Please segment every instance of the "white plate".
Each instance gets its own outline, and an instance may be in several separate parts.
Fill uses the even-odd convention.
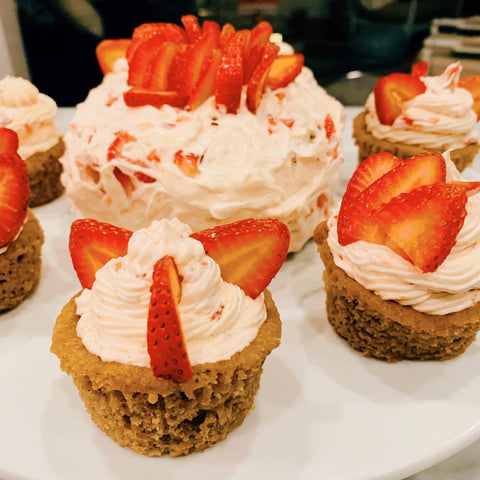
[[[289,259],[271,286],[284,326],[281,346],[267,359],[255,407],[242,425],[225,440],[205,452],[178,459],[142,457],[118,446],[100,431],[91,421],[70,378],[60,371],[57,358],[49,352],[51,332],[59,310],[79,288],[67,251],[68,228],[72,218],[64,197],[48,205],[34,209],[46,232],[42,278],[37,291],[16,309],[0,317],[0,375],[1,393],[0,477],[41,479],[189,479],[195,478],[224,479],[399,479],[425,468],[457,452],[480,437],[480,344],[476,341],[459,359],[443,362],[389,364],[363,358],[336,336],[326,320],[322,279],[322,264],[311,242],[298,254]],[[350,137],[350,121],[357,108],[347,110],[347,130],[345,134],[345,153],[347,160],[341,171],[347,177],[355,166],[355,152]],[[70,118],[71,111],[64,112],[62,118]]]

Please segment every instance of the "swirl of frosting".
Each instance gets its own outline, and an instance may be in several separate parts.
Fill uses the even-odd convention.
[[[386,300],[394,300],[403,305],[408,305],[421,312],[431,314],[447,314],[465,309],[480,301],[480,193],[468,198],[466,209],[467,213],[464,224],[457,237],[456,243],[445,260],[435,272],[423,272],[402,257],[396,254],[388,247],[364,241],[358,241],[343,247],[338,242],[337,231],[338,208],[328,221],[329,232],[328,244],[333,255],[335,264],[362,285]],[[447,181],[463,180],[446,153],[447,173]]]
[[[77,326],[77,333],[89,351],[100,356],[102,360],[147,367],[151,364],[147,349],[146,333],[153,265],[165,255],[173,256],[182,279],[182,292],[179,304],[179,312],[188,353],[192,365],[228,359],[235,353],[241,350],[253,340],[266,317],[263,295],[254,300],[247,296],[238,286],[224,282],[220,275],[219,266],[211,257],[207,256],[201,243],[189,237],[190,228],[176,219],[171,221],[165,219],[152,222],[150,227],[136,231],[130,238],[127,255],[110,261],[97,272],[95,282],[91,290],[85,289],[77,299],[77,312],[80,317]]]
[[[25,79],[20,77],[12,77],[8,76],[1,80],[0,81],[0,105],[3,105],[7,107],[20,107],[33,105],[37,100],[37,96],[40,94],[38,90],[32,83]]]
[[[378,119],[375,108],[375,101],[373,92],[367,97],[365,122],[367,130],[375,137],[393,142],[420,145],[427,148],[439,150],[451,148],[462,148],[469,144],[477,141],[478,135],[475,126],[477,119],[473,108],[473,99],[471,94],[466,90],[457,86],[462,66],[456,63],[451,65],[439,76],[426,76],[421,78],[426,87],[426,91],[405,102],[402,107],[402,113],[397,117],[392,125],[381,124]]]

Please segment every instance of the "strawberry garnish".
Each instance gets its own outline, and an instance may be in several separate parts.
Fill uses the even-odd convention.
[[[477,115],[477,120],[480,120],[480,75],[476,75],[474,76],[469,76],[461,78],[458,83],[458,87],[464,88],[470,92],[474,100],[473,109]]]
[[[169,72],[178,48],[176,44],[170,41],[165,41],[155,53],[153,56],[147,69],[146,80],[143,85],[146,88],[157,91],[168,91],[168,86]]]
[[[147,349],[150,356],[150,363],[154,376],[180,382],[186,381],[192,378],[193,374],[184,339],[178,306],[181,296],[181,279],[173,257],[165,256],[154,265],[147,325]]]
[[[196,154],[190,153],[184,154],[182,149],[175,153],[174,164],[177,165],[184,174],[192,178],[196,176],[199,172],[198,165],[200,159]]]
[[[19,143],[18,136],[15,131],[8,128],[2,127],[0,130],[0,153],[16,154],[18,149]]]
[[[98,63],[101,69],[104,74],[111,72],[113,69],[114,64],[117,59],[126,57],[127,49],[131,42],[131,39],[105,39],[98,44],[95,51]]]
[[[280,268],[284,261],[288,252],[290,235],[287,226],[276,219],[271,218],[263,219],[255,219],[251,218],[229,224],[215,227],[194,233],[190,236],[202,242],[206,253],[210,256],[219,264],[222,276],[225,281],[236,284],[241,288],[252,298],[256,298],[268,285]]]
[[[279,51],[279,46],[269,43],[264,48],[263,54],[248,83],[247,88],[247,93],[246,104],[249,111],[255,114],[261,101],[261,98],[265,89],[265,83],[271,67]]]
[[[220,27],[218,23],[214,21],[209,20],[205,20],[202,25],[202,35],[205,36],[212,36],[215,40],[215,48],[219,48],[220,46]]]
[[[194,43],[200,38],[202,34],[202,30],[199,24],[196,16],[192,15],[185,15],[181,17],[181,21],[184,27],[189,43]]]
[[[304,56],[298,52],[294,54],[284,55],[279,55],[275,60],[272,65],[267,78],[266,86],[272,90],[284,87],[290,83],[301,73],[304,63]]]
[[[107,153],[107,160],[110,161],[114,159],[114,158],[118,158],[122,156],[123,147],[130,142],[136,141],[136,137],[132,136],[127,131],[121,130],[116,132],[115,133],[115,139],[108,148]]]
[[[401,73],[394,73],[381,78],[376,84],[374,88],[374,92],[376,112],[379,120],[382,124],[392,125],[396,118],[401,114],[403,103],[424,92],[426,88],[422,81],[417,77],[413,75]]]
[[[28,209],[28,201],[30,192],[26,164],[16,153],[0,153],[0,247],[6,246],[17,236],[25,221]]]
[[[335,126],[332,117],[328,114],[327,114],[324,121],[324,125],[325,133],[327,140],[330,140],[332,136],[335,132]]]
[[[176,91],[153,91],[135,87],[123,93],[125,104],[132,107],[136,107],[150,105],[154,107],[159,108],[165,105],[169,105],[175,107],[183,107],[186,103],[186,97],[182,96]]]
[[[422,77],[427,75],[428,67],[428,62],[426,61],[421,61],[417,62],[412,65],[411,74],[416,77]]]
[[[219,66],[216,73],[215,100],[215,104],[217,108],[225,107],[227,113],[236,113],[240,105],[242,87],[243,73],[243,46],[239,45],[233,45],[224,49]]]
[[[74,221],[71,226],[69,241],[69,249],[75,271],[83,288],[91,288],[95,279],[96,271],[113,258],[124,256],[127,252],[128,242],[132,233],[131,231],[91,219],[80,219]]]
[[[235,34],[236,30],[230,23],[225,23],[221,29],[220,38],[220,47],[223,49],[229,42],[233,36]]]

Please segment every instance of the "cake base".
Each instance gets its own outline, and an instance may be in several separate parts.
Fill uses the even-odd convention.
[[[413,145],[398,143],[393,143],[389,141],[376,138],[366,130],[365,121],[366,114],[364,110],[354,118],[353,125],[353,137],[358,148],[358,161],[359,163],[373,154],[383,151],[387,151],[400,158],[405,159],[409,158],[418,154],[427,153],[444,153],[444,150],[434,149],[428,149],[419,145]],[[450,157],[460,172],[472,163],[480,148],[479,143],[472,143],[462,148],[451,151]]]
[[[41,272],[41,249],[44,239],[43,231],[38,221],[30,209],[22,231],[16,240],[10,244],[7,250],[2,254],[0,254],[0,311],[4,311],[12,309],[17,306],[32,293],[39,281]]]
[[[61,138],[58,143],[45,152],[38,152],[25,159],[28,174],[30,189],[29,207],[35,207],[45,204],[59,197],[64,192],[64,187],[60,180],[60,177],[63,170],[62,164],[59,162],[59,158],[63,155],[65,148],[64,142]]]
[[[277,310],[269,292],[265,292],[265,302],[267,309],[267,319],[260,328],[256,337],[247,347],[228,360],[193,366],[193,379],[186,382],[178,383],[154,377],[150,368],[125,365],[115,362],[104,362],[96,355],[89,353],[76,333],[77,320],[75,300],[71,299],[59,315],[53,333],[51,351],[59,357],[61,369],[72,376],[87,409],[96,425],[122,447],[129,447],[137,453],[152,456],[168,455],[175,457],[206,449],[226,437],[228,433],[240,425],[253,406],[255,395],[258,389],[264,360],[269,353],[280,344],[281,324]]]
[[[315,229],[314,239],[318,246],[318,250],[325,266],[323,275],[327,299],[326,304],[328,320],[338,335],[347,341],[349,345],[368,357],[372,357],[390,362],[394,362],[405,359],[414,360],[445,360],[459,356],[475,340],[477,332],[480,328],[480,304],[458,312],[444,315],[431,315],[420,312],[408,306],[404,306],[394,301],[384,300],[373,292],[365,288],[336,266],[327,243],[328,228],[325,221]]]

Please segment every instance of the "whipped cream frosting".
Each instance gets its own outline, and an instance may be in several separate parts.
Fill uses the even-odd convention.
[[[456,243],[445,260],[435,272],[423,272],[402,257],[396,254],[388,247],[364,241],[358,241],[343,247],[338,243],[337,228],[338,208],[328,221],[329,232],[327,241],[336,265],[362,285],[386,300],[394,300],[403,305],[408,305],[421,312],[431,314],[446,314],[459,311],[472,306],[480,300],[480,193],[468,198],[466,206],[467,213],[464,224],[457,237]],[[464,180],[450,160],[448,152],[445,156],[447,167],[447,181]]]
[[[426,91],[405,102],[402,107],[402,112],[396,119],[392,125],[384,125],[379,122],[375,108],[375,101],[373,92],[367,97],[365,122],[367,131],[376,138],[401,143],[419,145],[441,151],[451,148],[455,149],[462,148],[471,143],[478,142],[478,133],[475,127],[477,117],[473,109],[473,98],[469,91],[457,86],[461,71],[461,66],[456,63],[449,65],[441,75],[420,77],[426,87]]]
[[[101,85],[91,90],[86,100],[78,106],[65,138],[66,151],[61,161],[64,167],[62,180],[74,210],[79,214],[134,230],[146,226],[154,219],[176,217],[191,226],[194,231],[248,217],[277,217],[289,227],[291,234],[290,250],[299,250],[311,236],[315,225],[326,217],[332,205],[332,197],[339,180],[338,167],[343,160],[340,142],[344,121],[344,108],[317,84],[311,71],[307,68],[287,87],[265,93],[256,115],[252,115],[245,106],[246,88],[242,93],[241,107],[236,115],[223,113],[215,109],[213,96],[192,112],[167,106],[158,109],[150,106],[131,108],[124,103],[123,92],[127,90],[127,65],[125,59],[118,59],[113,72],[106,75]],[[198,173],[192,177],[184,173],[174,161],[178,151],[198,157]],[[119,154],[109,159],[108,151],[120,132],[129,137]],[[327,113],[332,117],[337,133],[327,139],[324,126]],[[119,170],[130,177],[130,189],[123,188],[118,178]],[[141,173],[147,175],[147,181],[142,181]]]
[[[150,367],[150,359],[147,349],[146,331],[153,269],[154,264],[165,255],[173,256],[182,279],[179,312],[187,351],[192,365],[229,359],[232,355],[246,347],[256,336],[259,328],[266,318],[266,312],[263,293],[254,300],[247,296],[238,286],[226,282],[221,278],[219,265],[210,257],[206,255],[202,243],[190,237],[191,229],[176,219],[170,220],[163,219],[152,223],[148,228],[137,230],[130,239],[127,254],[123,257],[113,259],[98,270],[92,289],[84,289],[76,300],[79,319],[77,326],[77,333],[89,351],[101,357],[102,361],[114,361],[130,365]]]
[[[55,145],[63,134],[54,122],[57,111],[57,105],[53,99],[42,93],[29,81],[23,78],[7,76],[0,81],[0,127],[10,128],[16,132],[19,138],[19,154],[24,160],[35,153],[46,151]]]

